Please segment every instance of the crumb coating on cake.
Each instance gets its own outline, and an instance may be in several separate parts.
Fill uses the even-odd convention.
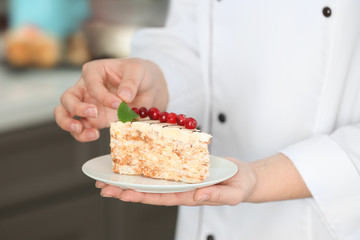
[[[177,181],[188,183],[196,183],[204,181],[209,175],[209,158],[208,145],[210,141],[211,135],[195,130],[188,130],[180,126],[167,124],[149,120],[150,121],[140,121],[123,123],[121,122],[115,122],[111,123],[110,130],[111,140],[110,138],[111,156],[113,163],[113,171],[121,174],[136,175],[143,175],[147,177]]]

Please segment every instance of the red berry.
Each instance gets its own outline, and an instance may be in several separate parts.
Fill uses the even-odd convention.
[[[139,114],[139,109],[135,107],[131,108],[136,114]]]
[[[166,123],[167,122],[167,118],[168,114],[167,112],[162,112],[161,114],[160,112],[159,119],[161,123]]]
[[[190,129],[195,129],[197,125],[197,121],[193,118],[189,117],[191,118],[187,118],[185,121],[185,128]]]
[[[177,115],[174,113],[169,113],[167,116],[167,122],[170,123],[176,123],[176,119]]]
[[[139,110],[139,114],[141,118],[146,118],[148,116],[148,112],[146,108],[145,107],[141,107]]]
[[[157,108],[153,107],[149,109],[148,114],[150,118],[150,119],[154,120],[158,120],[159,118],[160,112]]]
[[[179,114],[177,117],[176,121],[178,125],[183,126],[184,126],[186,118],[187,117],[183,114]]]

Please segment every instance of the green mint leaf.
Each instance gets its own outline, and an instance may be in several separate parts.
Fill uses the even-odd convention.
[[[118,117],[119,120],[124,123],[127,122],[131,121],[140,116],[134,112],[125,102],[122,102],[119,106],[117,113]]]

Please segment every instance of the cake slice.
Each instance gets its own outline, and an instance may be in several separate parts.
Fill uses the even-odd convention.
[[[113,171],[120,174],[135,175],[142,175],[147,177],[177,181],[188,183],[196,183],[203,182],[209,175],[209,156],[208,145],[212,136],[196,129],[186,129],[182,126],[166,123],[161,123],[157,120],[143,119],[130,122],[112,122],[110,128],[110,138],[111,156],[113,164]]]

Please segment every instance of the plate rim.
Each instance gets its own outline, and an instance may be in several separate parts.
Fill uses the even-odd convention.
[[[130,183],[113,180],[104,179],[100,177],[92,175],[85,170],[87,166],[90,162],[98,160],[104,158],[103,162],[107,160],[106,157],[111,158],[111,154],[106,154],[104,155],[98,156],[88,160],[82,166],[82,172],[87,176],[92,179],[125,189],[131,189],[139,192],[162,193],[170,193],[190,191],[194,190],[199,188],[206,187],[217,184],[226,180],[234,176],[238,171],[238,166],[232,161],[225,158],[212,155],[210,155],[210,162],[212,157],[216,159],[230,164],[232,169],[231,174],[210,181],[206,181],[199,183],[188,183],[178,182],[178,184],[162,185],[146,184]],[[133,177],[148,178],[148,177],[137,175],[131,176],[133,175],[127,175],[125,176]],[[149,178],[155,180],[164,181],[168,181],[164,179],[159,179]],[[177,182],[169,181],[173,183],[177,183]],[[211,170],[211,164],[210,167]]]

